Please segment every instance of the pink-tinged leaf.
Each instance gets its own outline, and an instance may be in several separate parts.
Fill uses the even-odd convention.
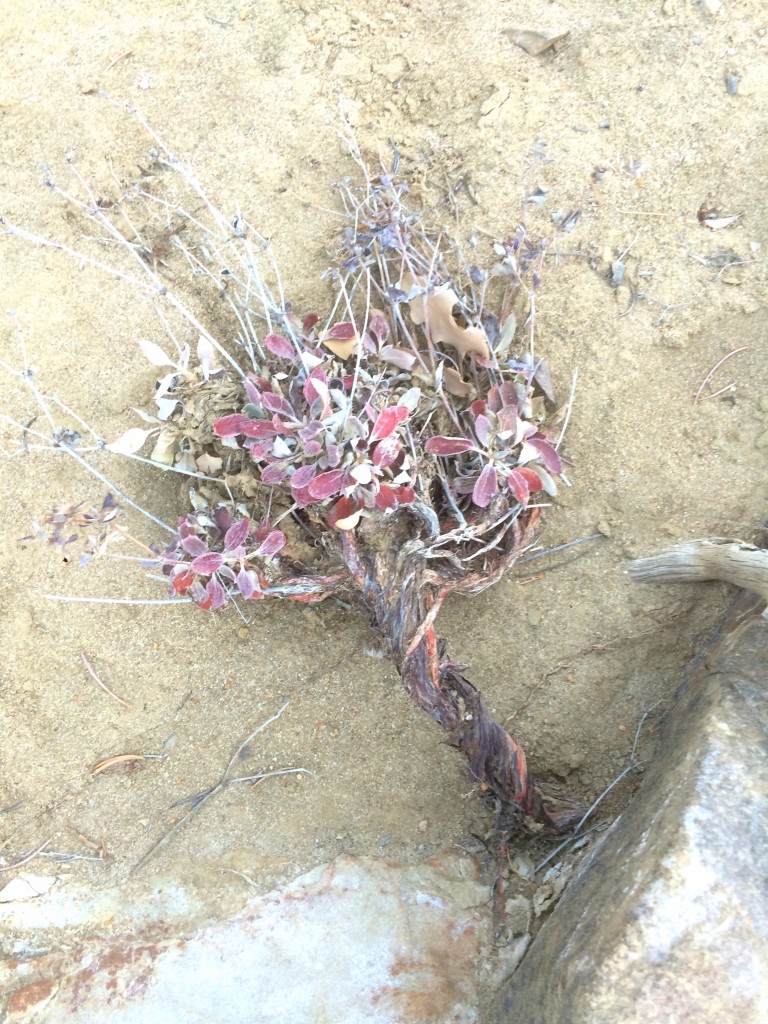
[[[268,333],[264,339],[264,346],[272,353],[280,358],[295,362],[296,358],[296,351],[292,343],[287,339],[281,335],[274,333]]]
[[[271,453],[273,445],[271,441],[265,442],[258,442],[254,441],[245,445],[253,460],[258,463],[262,461],[265,457]]]
[[[335,469],[319,474],[308,486],[308,491],[312,498],[316,500],[324,500],[337,494],[342,490],[345,485],[347,475],[345,470],[341,469]]]
[[[497,414],[500,431],[509,431],[516,432],[518,415],[517,414],[517,407],[512,405],[502,407]]]
[[[314,457],[320,455],[323,451],[323,446],[319,441],[313,440],[305,442],[304,451],[305,456]]]
[[[270,412],[282,415],[292,420],[296,418],[294,410],[288,401],[283,397],[273,392],[265,392],[261,397],[261,402],[263,407]]]
[[[384,316],[380,314],[374,314],[371,318],[368,325],[368,330],[376,339],[380,345],[384,344],[390,335],[390,329],[389,324]]]
[[[402,443],[396,435],[394,435],[383,440],[377,444],[373,454],[373,466],[380,468],[385,468],[393,464],[399,456],[402,450]]]
[[[238,590],[244,599],[249,600],[263,599],[264,595],[260,586],[257,574],[254,570],[247,570],[243,569],[238,574],[235,581]]]
[[[407,420],[409,413],[408,409],[402,406],[393,406],[395,407],[385,408],[379,413],[369,438],[369,444],[372,444],[390,436],[395,432],[399,424]]]
[[[181,545],[184,551],[194,558],[204,553],[208,550],[207,545],[201,538],[195,535],[189,535],[182,538]]]
[[[232,413],[220,417],[214,421],[213,428],[215,434],[220,437],[235,436],[242,433],[243,425],[251,422],[250,418],[240,413]]]
[[[435,436],[428,439],[425,445],[425,449],[428,453],[440,456],[449,456],[464,453],[476,449],[474,444],[469,438],[453,437]]]
[[[521,388],[513,381],[508,380],[503,382],[500,388],[501,401],[504,407],[510,406],[517,407],[522,398],[520,394]]]
[[[147,439],[153,431],[135,427],[128,430],[114,441],[105,446],[108,451],[119,454],[130,455],[137,453],[145,443]]]
[[[472,499],[475,505],[481,508],[487,507],[496,495],[497,491],[497,472],[495,468],[491,466],[485,466],[475,484],[472,494]]]
[[[273,530],[268,534],[254,554],[257,557],[271,557],[283,548],[286,542],[286,538],[283,532],[279,530]]]
[[[199,582],[195,582],[195,584],[189,589],[188,594],[194,601],[201,610],[210,610],[212,605],[212,599],[207,596],[205,588]]]
[[[242,569],[238,574],[235,582],[238,590],[242,597],[247,600],[251,598],[256,589],[256,574],[252,571]]]
[[[302,323],[302,334],[308,335],[320,320],[319,315],[315,313],[312,313],[305,316]]]
[[[530,489],[528,480],[521,470],[511,470],[507,477],[507,484],[517,500],[523,505],[527,504],[530,494]]]
[[[362,343],[365,350],[372,354],[376,354],[378,350],[378,344],[372,335],[367,330],[362,336]]]
[[[298,431],[298,435],[301,440],[305,442],[315,438],[317,435],[325,430],[324,424],[320,421],[311,421],[307,426],[302,428]]]
[[[300,467],[291,477],[291,491],[294,498],[301,508],[311,503],[312,498],[308,490],[308,486],[315,477],[317,473],[317,466],[314,464]]]
[[[317,473],[317,468],[315,464],[303,466],[297,469],[291,478],[291,484],[300,487],[305,487],[314,479]]]
[[[475,423],[475,431],[481,445],[485,446],[487,444],[490,433],[490,422],[487,416],[483,414],[477,416]]]
[[[189,566],[189,570],[196,573],[203,574],[215,573],[224,562],[223,554],[216,552],[208,552],[193,559]]]
[[[227,604],[227,596],[226,592],[216,577],[212,577],[208,582],[205,589],[207,598],[210,602],[209,606],[212,610],[216,610]]]
[[[416,361],[416,355],[406,349],[400,347],[389,345],[385,345],[380,350],[378,354],[384,361],[393,365],[401,369],[408,370],[412,369]]]
[[[333,325],[323,336],[323,340],[348,341],[357,337],[357,331],[355,325],[350,322],[341,322]]]
[[[250,531],[251,523],[249,518],[244,518],[229,528],[226,533],[224,540],[224,547],[226,551],[230,551],[239,547],[244,543],[248,536]]]
[[[558,475],[563,472],[563,463],[561,458],[556,450],[551,443],[542,437],[533,436],[528,439],[527,443],[537,450],[544,466],[551,473]]]
[[[245,391],[248,402],[259,407],[261,404],[261,396],[262,392],[252,378],[246,377],[243,381]]]
[[[313,419],[322,420],[330,413],[330,394],[325,380],[318,377],[310,376],[306,381],[303,387],[303,393],[306,400],[310,405]]]
[[[344,496],[339,499],[329,512],[327,521],[329,526],[342,530],[352,530],[358,523],[364,507],[362,499],[358,497],[348,497]]]
[[[275,462],[262,468],[261,473],[261,481],[268,486],[276,486],[283,482],[288,473],[288,464],[285,462]]]
[[[488,392],[487,399],[488,408],[493,412],[497,412],[501,409],[503,404],[500,390],[498,385],[494,385]],[[479,400],[470,407],[475,415],[479,414],[474,411],[474,406],[478,404],[481,400]],[[485,412],[485,408],[483,408],[480,412]]]
[[[326,461],[329,468],[335,468],[340,464],[342,455],[341,448],[337,445],[329,442],[326,446]]]
[[[412,503],[414,499],[415,495],[413,488],[408,486],[392,487],[388,485],[382,485],[374,498],[375,507],[382,511],[389,510],[395,510],[401,506]]]

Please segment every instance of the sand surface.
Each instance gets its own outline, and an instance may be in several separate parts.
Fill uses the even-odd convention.
[[[338,228],[332,183],[357,171],[338,135],[340,109],[365,150],[389,158],[396,143],[402,175],[431,223],[478,239],[477,262],[491,262],[490,241],[511,232],[525,212],[529,230],[552,238],[538,304],[539,349],[547,354],[561,402],[580,372],[565,451],[572,484],[546,516],[545,548],[601,531],[603,540],[527,565],[479,598],[455,600],[443,613],[442,631],[501,721],[513,728],[537,770],[589,803],[623,769],[643,710],[671,701],[680,671],[716,619],[726,587],[644,588],[628,583],[624,561],[689,536],[756,537],[767,514],[768,330],[765,297],[768,229],[768,16],[761,0],[510,2],[277,3],[63,2],[36,6],[6,0],[0,18],[4,64],[0,77],[0,213],[18,225],[79,248],[85,228],[41,183],[41,165],[75,192],[68,153],[98,196],[112,196],[145,165],[152,142],[136,119],[98,94],[133,105],[195,172],[220,210],[243,210],[274,245],[289,296],[299,310],[327,306],[332,292],[319,275],[332,262]],[[55,504],[101,501],[105,488],[62,454],[19,449],[20,430],[9,425],[3,433],[0,699],[0,855],[8,862],[51,839],[47,852],[95,857],[43,865],[104,887],[119,882],[186,809],[174,803],[214,785],[243,738],[288,701],[287,709],[250,749],[243,773],[293,764],[312,772],[225,790],[201,810],[141,870],[198,887],[218,909],[241,897],[245,882],[223,869],[245,872],[261,890],[342,853],[421,858],[488,828],[461,761],[431,721],[411,707],[388,663],[365,652],[377,644],[365,621],[336,605],[255,604],[244,623],[233,610],[212,616],[191,608],[53,603],[44,594],[163,598],[165,591],[129,562],[105,561],[83,570],[43,543],[21,541]],[[135,343],[163,339],[158,318],[132,289],[60,253],[5,237],[0,240],[1,307],[0,357],[21,368],[20,328],[38,382],[110,440],[138,422],[128,407],[148,404],[155,375]],[[145,465],[98,454],[93,464],[166,522],[184,510],[184,486]],[[0,409],[43,430],[46,420],[22,380],[0,370]],[[557,51],[531,57],[503,32],[507,28],[571,32]],[[135,771],[90,773],[94,761],[119,753],[158,754]],[[104,681],[131,706],[127,709],[100,690],[83,668],[83,652]],[[631,795],[636,778],[617,787],[603,810],[610,819]],[[712,230],[696,218],[701,206],[738,222]],[[124,520],[142,541],[156,540],[151,523],[131,514]],[[558,231],[550,216],[580,210],[572,231]],[[653,757],[655,726],[651,719],[641,739],[640,757]],[[625,282],[611,287],[611,262],[623,257]],[[693,399],[713,365],[737,348],[734,354]],[[536,857],[553,843],[522,835]],[[542,205],[525,204],[537,188],[548,190]],[[108,851],[103,862],[81,836]]]

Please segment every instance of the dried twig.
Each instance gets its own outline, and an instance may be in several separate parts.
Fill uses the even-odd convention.
[[[695,395],[693,404],[697,404],[704,389],[716,372],[727,360],[736,355],[749,349],[749,346],[742,346],[733,350],[720,359],[712,368],[704,378]],[[707,396],[708,397],[715,397],[715,395]],[[730,384],[725,387],[730,387]]]
[[[116,694],[100,679],[91,665],[85,654],[81,651],[81,658],[86,668],[93,679],[107,694],[126,708],[131,710],[131,704],[120,697]]]
[[[52,841],[54,837],[51,837],[38,847],[38,848],[9,865],[4,866],[0,866],[0,872],[6,872],[14,870],[23,866],[30,862],[36,857],[41,854]]]
[[[170,839],[190,818],[198,810],[209,800],[223,790],[227,785],[239,782],[244,782],[291,773],[309,773],[306,768],[285,768],[243,777],[230,777],[230,772],[241,753],[256,736],[282,715],[289,702],[285,702],[281,709],[258,727],[237,747],[219,781],[209,789],[187,799],[187,802],[194,801],[187,812],[141,857],[131,870],[130,874],[135,874],[156,853],[167,844]],[[183,801],[179,801],[175,806]]]
[[[573,830],[572,834],[559,844],[554,851],[538,864],[534,870],[534,874],[540,872],[563,849],[586,834],[579,831],[604,799],[626,776],[637,770],[636,752],[642,728],[646,720],[653,710],[658,706],[658,701],[644,712],[638,724],[628,763],[624,770],[609,784],[587,810]]]

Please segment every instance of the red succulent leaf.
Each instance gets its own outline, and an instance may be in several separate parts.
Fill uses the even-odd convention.
[[[238,432],[247,437],[262,440],[275,437],[281,435],[284,431],[276,426],[273,421],[251,419],[247,417],[242,417],[246,421],[241,424],[241,428]]]
[[[233,518],[226,506],[220,505],[215,510],[213,514],[214,522],[221,533],[225,533],[233,524]]]
[[[250,519],[246,517],[233,525],[228,529],[224,538],[224,548],[227,552],[233,550],[243,545],[249,534],[251,525]]]
[[[526,505],[530,496],[530,489],[529,482],[527,478],[520,469],[510,471],[507,477],[507,485],[521,505]]]
[[[315,313],[310,313],[305,316],[302,323],[302,334],[308,335],[319,321],[319,315]]]
[[[363,500],[358,496],[342,496],[329,511],[327,519],[328,525],[334,527],[338,522],[346,520],[362,510],[364,506]]]
[[[526,467],[517,467],[513,472],[517,473],[524,477],[528,485],[530,492],[534,493],[543,489],[543,483],[541,479],[535,471]]]
[[[383,344],[388,338],[390,334],[390,328],[387,320],[382,314],[374,314],[371,318],[368,325],[368,329],[372,335],[376,338],[379,344]]]
[[[347,341],[356,338],[357,334],[357,330],[354,324],[350,322],[341,322],[333,325],[325,335],[323,335],[323,340]]]
[[[208,552],[193,559],[189,566],[191,572],[204,574],[215,573],[218,568],[225,562],[222,554],[218,552]]]
[[[402,450],[402,442],[395,434],[377,443],[372,460],[375,467],[382,468],[386,468],[395,462],[399,456]]]
[[[195,534],[191,534],[186,536],[182,537],[181,544],[182,549],[188,554],[194,557],[204,553],[208,550],[207,544],[199,537]]]
[[[180,572],[172,578],[171,582],[174,590],[179,594],[185,594],[187,590],[195,581],[195,572],[188,570]]]
[[[408,504],[412,503],[415,497],[415,493],[412,487],[406,486],[392,487],[388,485],[382,485],[374,498],[375,507],[383,511],[388,509],[395,510],[402,505]]]
[[[262,461],[264,457],[271,453],[273,446],[271,440],[267,442],[260,442],[254,441],[243,446],[249,451],[252,459],[256,462]]]
[[[345,485],[347,474],[345,469],[333,469],[318,475],[309,484],[307,490],[311,497],[316,500],[324,500],[338,494],[342,490]]]
[[[283,548],[286,542],[286,538],[283,532],[279,530],[272,530],[264,539],[254,554],[255,557],[271,557]]]
[[[243,432],[243,426],[251,422],[250,418],[241,413],[231,413],[218,418],[214,421],[213,428],[215,434],[220,437],[235,436]]]
[[[428,439],[425,445],[425,451],[435,455],[443,456],[447,456],[459,454],[473,450],[476,446],[469,438],[455,437],[435,436]]]
[[[264,339],[264,345],[272,353],[280,358],[295,362],[296,356],[296,352],[292,343],[287,339],[281,335],[274,333],[268,333]]]
[[[409,411],[405,406],[393,406],[395,407],[385,408],[379,413],[369,438],[369,444],[382,440],[391,436],[396,430],[399,424],[408,419]]]
[[[485,508],[491,503],[497,492],[497,470],[492,466],[485,466],[477,480],[473,488],[472,497],[474,504],[481,508]]]
[[[538,451],[542,462],[545,468],[555,475],[562,473],[563,467],[563,463],[561,458],[552,444],[541,436],[533,436],[528,438],[528,443]]]

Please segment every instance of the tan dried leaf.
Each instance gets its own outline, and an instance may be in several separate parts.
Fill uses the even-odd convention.
[[[538,56],[555,47],[569,38],[570,31],[558,33],[542,33],[534,31],[510,28],[503,30],[503,34],[507,35],[514,44],[525,50],[529,55]]]
[[[449,345],[457,351],[462,358],[467,355],[475,355],[483,359],[492,358],[485,331],[477,327],[460,327],[453,318],[453,309],[459,302],[458,296],[452,289],[444,287],[430,295],[423,294],[418,295],[409,302],[410,317],[416,325],[423,326],[435,344]],[[424,280],[406,272],[400,283],[400,288],[408,294],[415,284],[424,288]]]

